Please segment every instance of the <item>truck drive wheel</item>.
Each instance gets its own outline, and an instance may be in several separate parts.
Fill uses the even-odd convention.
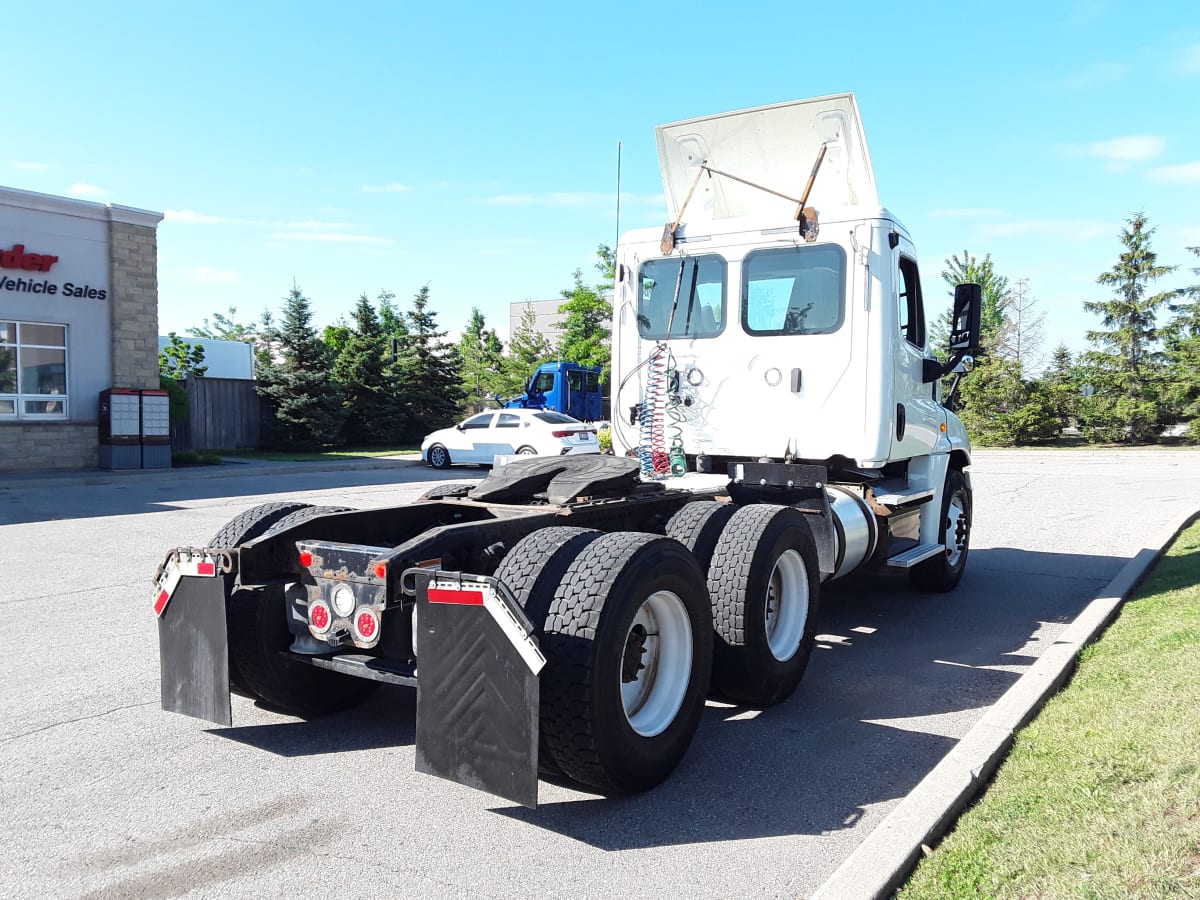
[[[376,683],[289,661],[278,655],[291,645],[293,637],[287,625],[287,611],[282,584],[251,590],[226,590],[226,617],[231,687],[236,686],[239,693],[294,715],[315,715],[349,707],[362,701],[377,687]],[[313,507],[298,503],[274,503],[254,508],[231,521],[214,537],[212,546],[235,547],[276,528],[290,526],[320,514],[344,511],[341,507]],[[218,540],[232,543],[218,545]]]
[[[450,455],[447,449],[443,446],[439,444],[432,445],[427,453],[427,461],[429,465],[436,469],[446,469],[450,467],[451,463]]]
[[[947,474],[941,513],[939,532],[939,541],[946,546],[946,551],[913,567],[910,571],[910,583],[919,589],[936,592],[947,592],[956,588],[964,573],[969,549],[969,542],[972,519],[972,497],[964,475],[960,470],[951,469]]]
[[[582,528],[561,526],[542,529],[525,536],[507,553],[495,574],[512,592],[535,627],[539,639],[557,587],[572,562],[586,546],[600,536],[601,532]],[[543,774],[556,775],[563,774],[547,745],[544,727],[540,732],[538,767]]]
[[[695,501],[686,504],[670,518],[666,527],[666,535],[679,541],[692,552],[704,572],[708,571],[717,542],[723,530],[737,508],[733,504],[708,501]]]
[[[541,644],[548,662],[542,676],[541,723],[546,742],[558,766],[571,778],[604,792],[634,792],[648,789],[663,780],[682,759],[700,722],[710,677],[712,637],[711,612],[702,574],[692,554],[673,539],[641,533],[608,533],[592,541],[575,557],[556,589],[545,622]]]
[[[274,502],[256,506],[236,516],[220,529],[210,540],[208,546],[216,548],[232,549],[266,533],[280,520],[294,512],[308,507],[308,504],[293,502]],[[229,678],[231,690],[240,695],[255,698],[243,684],[234,659],[231,653],[229,660]],[[227,633],[230,629],[228,611],[235,595],[234,589],[235,575],[224,575],[227,618]]]
[[[816,550],[806,515],[791,507],[757,504],[736,509],[718,540],[708,575],[708,586],[712,601],[715,633],[713,672],[713,687],[731,699],[750,706],[765,707],[781,702],[793,693],[802,678],[814,645],[820,585]]]

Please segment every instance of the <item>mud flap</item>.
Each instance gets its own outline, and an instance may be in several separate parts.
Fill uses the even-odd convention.
[[[538,675],[545,662],[532,635],[533,628],[507,589],[493,578],[427,570],[410,570],[417,594],[417,699],[415,748],[417,770],[493,794],[531,808],[537,807],[538,785],[537,768],[539,697]]]
[[[227,631],[223,577],[181,577],[169,596],[169,600],[159,616],[160,671],[162,708],[225,726],[232,725],[229,680]]]

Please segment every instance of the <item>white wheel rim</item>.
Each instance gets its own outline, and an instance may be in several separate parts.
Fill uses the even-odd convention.
[[[966,515],[965,502],[962,493],[955,493],[952,497],[948,506],[945,538],[946,544],[947,562],[952,568],[957,566],[967,546],[969,531],[969,526]]]
[[[685,698],[692,671],[693,644],[691,624],[685,607],[678,595],[669,591],[657,591],[644,600],[630,625],[624,641],[618,676],[624,714],[632,729],[642,737],[653,737],[665,731],[675,720]]]
[[[808,618],[810,591],[807,570],[800,552],[789,548],[777,559],[768,582],[764,623],[769,648],[773,656],[781,662],[791,659],[797,652],[802,642]]]

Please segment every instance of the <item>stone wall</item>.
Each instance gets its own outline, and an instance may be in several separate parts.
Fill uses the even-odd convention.
[[[25,471],[55,469],[64,470],[95,469],[98,463],[98,433],[96,423],[83,424],[54,422],[33,423],[29,422],[15,423],[8,422],[0,428],[0,471]]]
[[[156,228],[116,221],[110,221],[110,257],[112,375],[111,384],[117,387],[142,388],[159,388],[156,250]]]

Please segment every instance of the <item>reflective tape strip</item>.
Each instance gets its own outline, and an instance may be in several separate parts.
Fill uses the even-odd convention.
[[[430,583],[427,593],[430,602],[470,605],[482,605],[488,612],[536,676],[547,663],[533,637],[527,633],[520,622],[490,584],[437,580]]]
[[[168,566],[166,571],[155,592],[154,609],[156,616],[161,617],[182,576],[176,563],[172,561]]]

